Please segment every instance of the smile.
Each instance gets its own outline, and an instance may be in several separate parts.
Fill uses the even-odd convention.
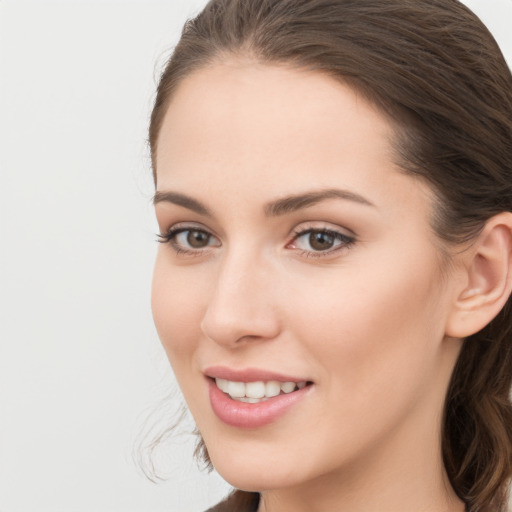
[[[249,403],[253,404],[262,402],[279,395],[284,394],[288,394],[303,388],[307,385],[306,381],[297,382],[287,381],[289,382],[270,381],[240,382],[227,380],[227,379],[216,378],[215,382],[217,386],[222,392],[227,394],[234,400],[241,402]]]
[[[209,392],[209,398],[213,413],[225,424],[238,428],[251,429],[263,427],[277,421],[294,409],[314,391],[315,386],[312,381],[255,369],[248,369],[240,371],[222,367],[209,368],[205,373]]]

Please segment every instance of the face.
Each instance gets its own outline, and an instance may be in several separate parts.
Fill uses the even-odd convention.
[[[292,488],[341,476],[395,457],[409,457],[437,437],[444,395],[455,356],[449,349],[444,335],[452,288],[441,266],[438,245],[429,223],[433,202],[429,188],[397,169],[390,144],[394,133],[388,121],[353,90],[323,75],[288,68],[235,61],[216,64],[195,72],[181,83],[171,102],[158,139],[156,213],[162,237],[154,273],[152,304],[156,327],[181,388],[217,470],[234,486],[248,490]]]

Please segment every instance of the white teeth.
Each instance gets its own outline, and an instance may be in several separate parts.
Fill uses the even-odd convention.
[[[262,400],[257,398],[251,398],[241,397],[243,398],[238,398],[235,400],[247,403],[252,403],[252,404],[261,402],[262,401],[266,400],[266,398]]]
[[[265,396],[270,397],[276,396],[280,394],[281,388],[280,383],[277,381],[270,381],[265,384]]]
[[[285,382],[271,381],[265,382],[261,381],[249,382],[238,382],[217,378],[216,383],[219,389],[225,393],[229,394],[231,398],[250,403],[256,403],[283,393],[287,394],[299,389],[303,389],[306,385],[306,381],[296,382]]]
[[[297,383],[291,382],[283,382],[285,383],[281,383],[281,390],[285,393],[289,393],[295,390],[296,384]]]
[[[242,382],[238,382],[228,381],[227,388],[227,392],[231,397],[232,398],[240,398],[245,396],[245,384]]]
[[[224,379],[216,379],[217,386],[224,392],[227,393],[228,391],[228,381]]]
[[[256,399],[261,398],[265,396],[265,383],[261,381],[255,382],[249,382],[245,384],[245,397],[252,398]]]

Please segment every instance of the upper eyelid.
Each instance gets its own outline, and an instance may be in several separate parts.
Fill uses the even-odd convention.
[[[213,231],[206,228],[195,226],[186,225],[184,226],[180,226],[175,224],[170,227],[160,234],[158,236],[162,238],[167,238],[174,237],[184,232],[189,231],[196,231],[208,234],[210,236],[218,240],[220,240],[218,236],[211,232]]]
[[[291,235],[296,235],[306,233],[312,231],[320,231],[337,232],[345,236],[352,238],[357,238],[356,233],[352,230],[346,227],[335,224],[330,222],[314,221],[306,221],[299,224],[291,231]]]
[[[161,233],[165,235],[171,232],[181,230],[183,231],[188,230],[195,231],[193,230],[202,231],[207,233],[217,238],[220,238],[215,231],[209,228],[198,222],[188,222],[179,222],[170,224],[167,228],[161,230]]]
[[[345,238],[355,239],[355,235],[345,233],[342,231],[336,229],[326,228],[308,228],[303,230],[299,230],[294,233],[293,239],[299,238],[309,233],[314,232],[324,233],[338,235]]]
[[[289,232],[288,237],[292,237],[301,234],[312,231],[323,231],[338,232],[344,236],[356,238],[356,234],[351,229],[326,221],[304,221],[298,224]],[[164,235],[179,230],[194,230],[203,231],[215,237],[221,239],[214,229],[204,226],[202,223],[193,221],[184,221],[182,222],[172,223],[166,228],[161,230],[160,234]]]
[[[334,235],[338,240],[345,239],[345,244],[352,244],[357,241],[356,236],[351,234],[347,234],[341,231],[334,229],[324,228],[326,229],[318,228],[308,228],[308,229],[297,231],[293,237],[288,244],[293,242],[313,232],[326,233],[324,234]]]

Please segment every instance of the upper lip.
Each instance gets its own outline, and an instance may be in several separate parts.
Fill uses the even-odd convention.
[[[267,370],[255,368],[236,369],[223,366],[213,366],[205,369],[204,373],[207,377],[214,378],[218,378],[236,382],[276,381],[281,382],[308,382],[309,379],[296,377],[282,374]]]

